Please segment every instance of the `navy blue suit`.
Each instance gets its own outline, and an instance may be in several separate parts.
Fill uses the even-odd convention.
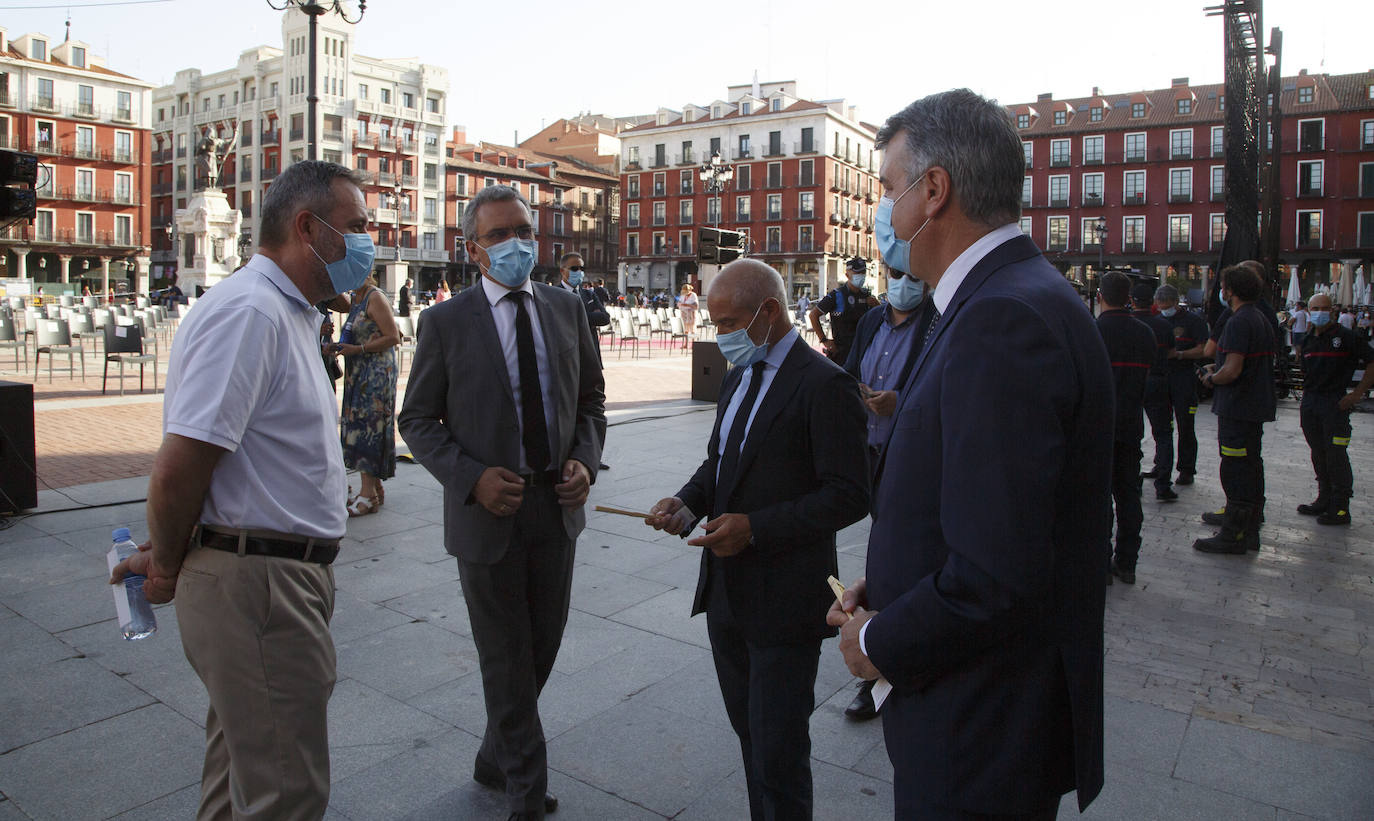
[[[1046,812],[1074,787],[1084,808],[1103,784],[1102,719],[1104,584],[1112,519],[1110,488],[1114,411],[1113,380],[1102,338],[1079,297],[1028,238],[1016,237],[991,250],[966,276],[923,350],[900,400],[895,425],[879,466],[867,562],[868,604],[878,612],[864,635],[869,658],[896,688],[882,711],[899,818],[945,817],[962,812],[1005,814]]]

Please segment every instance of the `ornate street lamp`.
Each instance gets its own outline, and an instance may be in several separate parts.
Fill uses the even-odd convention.
[[[733,168],[722,160],[720,153],[716,151],[712,155],[709,161],[700,167],[698,175],[707,193],[717,198],[717,206],[715,210],[714,218],[711,223],[713,227],[718,226],[723,208],[719,196],[733,177]],[[708,214],[710,209],[708,199]]]
[[[309,27],[308,44],[309,51],[308,72],[308,146],[307,157],[311,160],[318,160],[316,115],[318,99],[317,92],[317,17],[327,13],[337,13],[346,23],[354,25],[360,22],[365,12],[366,0],[335,0],[267,0],[267,4],[275,10],[284,11],[293,7],[298,8],[308,16]]]
[[[1108,227],[1105,218],[1099,217],[1095,220],[1094,226],[1099,248],[1099,263],[1096,275],[1096,280],[1090,294],[1090,308],[1095,314],[1095,306],[1097,294],[1097,286],[1100,282],[1105,269],[1105,244],[1108,231]]]

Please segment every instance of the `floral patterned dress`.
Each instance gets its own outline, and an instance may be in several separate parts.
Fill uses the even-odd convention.
[[[398,371],[395,349],[391,347],[381,351],[345,357],[345,378],[342,398],[341,441],[345,468],[360,470],[381,479],[391,478],[395,472],[395,407],[397,391]],[[360,304],[353,306],[348,317],[355,343],[361,345],[380,333],[378,325],[366,315],[366,305],[373,296],[369,293]]]

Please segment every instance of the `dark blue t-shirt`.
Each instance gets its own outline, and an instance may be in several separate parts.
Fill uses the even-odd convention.
[[[1262,310],[1254,303],[1247,303],[1229,317],[1225,324],[1218,342],[1216,361],[1219,370],[1230,354],[1241,354],[1245,359],[1240,377],[1232,383],[1214,386],[1213,413],[1220,416],[1251,422],[1266,422],[1275,420],[1276,402],[1273,381],[1273,366],[1276,343],[1273,331]]]

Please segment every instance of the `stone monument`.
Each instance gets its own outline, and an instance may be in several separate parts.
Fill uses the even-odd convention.
[[[205,188],[195,191],[186,208],[175,211],[174,222],[179,242],[178,284],[185,293],[193,295],[195,286],[210,287],[231,274],[241,266],[238,249],[242,223],[242,213],[228,205],[227,197],[219,187],[219,179],[224,160],[234,149],[237,143],[237,130],[231,140],[225,140],[210,132],[197,143],[196,166],[205,182]]]

